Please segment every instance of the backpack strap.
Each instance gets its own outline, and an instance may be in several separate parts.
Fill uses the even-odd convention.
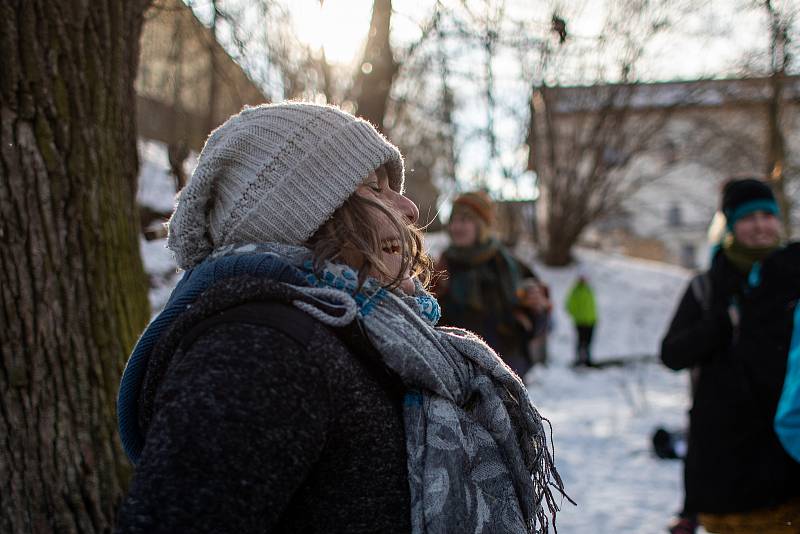
[[[303,347],[307,346],[309,332],[317,321],[306,313],[287,303],[280,301],[255,301],[238,305],[224,310],[196,324],[181,340],[180,348],[184,351],[190,347],[198,337],[218,324],[241,323],[261,325],[276,329],[283,333]]]
[[[406,390],[398,376],[384,364],[380,356],[367,337],[357,320],[346,326],[335,328],[322,323],[307,313],[286,302],[274,301],[251,301],[224,310],[196,324],[181,340],[180,349],[185,351],[203,334],[217,325],[233,323],[259,325],[280,331],[303,348],[307,348],[311,330],[319,323],[333,333],[355,358],[362,362],[369,373],[380,383],[395,395],[402,396]]]

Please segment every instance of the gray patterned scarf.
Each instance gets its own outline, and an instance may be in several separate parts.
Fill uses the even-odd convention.
[[[322,272],[315,271],[311,253],[306,247],[271,244],[221,248],[212,254],[212,259],[232,254],[272,254],[303,272],[309,287],[292,286],[309,298],[293,303],[322,322],[338,328],[356,319],[386,364],[409,389],[403,407],[411,500],[412,527],[415,534],[462,533],[524,533],[545,532],[559,509],[550,488],[551,484],[565,497],[562,482],[553,463],[543,419],[531,402],[522,382],[483,341],[472,333],[459,329],[434,327],[439,315],[437,301],[418,284],[415,296],[385,289],[373,278],[358,287],[357,272],[341,264],[327,264]]]

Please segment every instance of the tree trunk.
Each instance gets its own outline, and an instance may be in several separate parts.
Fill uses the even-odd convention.
[[[130,471],[116,433],[115,395],[125,359],[148,317],[147,285],[138,250],[138,218],[134,209],[137,164],[133,82],[137,68],[140,35],[146,0],[104,0],[61,2],[14,0],[3,3],[0,20],[0,247],[0,436],[0,531],[17,533],[44,532],[109,532]]]
[[[568,265],[573,260],[572,251],[584,228],[576,219],[579,208],[571,201],[554,199],[554,201],[544,207],[547,211],[545,217],[546,222],[545,233],[545,240],[542,258],[546,265],[557,267]],[[572,212],[573,216],[564,215]],[[564,206],[573,206],[572,208]]]
[[[548,88],[543,84],[539,87],[534,87],[531,94],[529,124],[526,141],[528,146],[528,159],[527,168],[536,172],[541,195],[537,202],[536,232],[537,241],[542,249],[542,259],[548,266],[566,266],[572,261],[572,250],[583,228],[573,219],[586,207],[578,204],[569,192],[570,178],[559,174],[559,157],[556,148],[561,141],[558,134],[550,103],[550,94]]]
[[[770,79],[770,98],[767,105],[768,151],[767,158],[766,175],[771,184],[776,196],[776,200],[780,208],[783,227],[787,238],[791,237],[791,206],[789,198],[786,192],[784,171],[786,162],[785,143],[781,125],[781,112],[783,93],[782,89],[783,81],[783,72],[775,72]]]
[[[390,44],[390,26],[392,10],[391,0],[374,0],[370,31],[364,56],[357,78],[356,90],[357,96],[357,114],[373,123],[380,131],[384,132],[384,120],[388,104],[389,95],[397,70]]]
[[[219,98],[219,73],[220,67],[217,56],[218,22],[219,7],[217,0],[212,0],[212,16],[210,28],[212,38],[207,40],[207,51],[209,64],[208,73],[208,97],[206,117],[206,131],[211,132],[219,125],[217,105]]]
[[[782,19],[779,9],[773,5],[771,0],[766,0],[763,5],[769,18],[770,32],[770,62],[771,66],[770,81],[770,96],[767,106],[767,125],[768,133],[766,176],[771,182],[780,209],[785,233],[787,238],[791,237],[791,203],[786,191],[785,176],[786,157],[785,144],[781,121],[784,95],[783,90],[783,84],[790,58],[789,49],[788,22]]]
[[[568,265],[572,260],[571,250],[573,245],[558,241],[553,242],[545,248],[542,258],[546,265],[554,267],[562,267]]]

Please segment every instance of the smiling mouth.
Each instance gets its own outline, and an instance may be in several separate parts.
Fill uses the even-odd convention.
[[[401,256],[402,252],[402,244],[400,239],[394,238],[392,239],[385,239],[381,241],[381,248],[384,253]]]

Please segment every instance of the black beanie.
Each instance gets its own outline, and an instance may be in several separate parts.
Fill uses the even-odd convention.
[[[722,210],[727,219],[728,228],[732,228],[736,221],[755,211],[764,211],[778,216],[779,210],[774,195],[768,184],[760,180],[751,178],[732,180],[725,184],[722,196]]]

